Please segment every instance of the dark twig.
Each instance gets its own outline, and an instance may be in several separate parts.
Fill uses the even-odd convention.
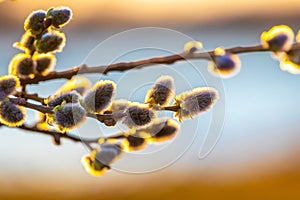
[[[109,126],[111,126],[115,125],[118,120],[119,119],[125,116],[126,114],[122,112],[117,112],[115,113],[96,114],[87,113],[87,117],[93,118]],[[48,113],[53,114],[54,112],[52,109],[46,106],[42,105],[33,104],[26,101],[26,99],[22,98],[12,98],[8,99],[13,103],[31,109],[44,113]],[[159,110],[165,110],[170,111],[177,112],[180,107],[177,105],[175,106],[169,106],[163,107]]]
[[[82,142],[80,141],[84,140],[92,142],[94,142],[96,141],[92,139],[90,140],[78,137],[78,136],[68,133],[61,133],[54,131],[52,131],[42,130],[35,126],[30,126],[22,125],[24,126],[16,127],[17,128],[28,131],[40,133],[54,137],[65,138],[70,139],[71,141],[78,142]]]
[[[184,52],[180,54],[176,54],[168,56],[163,57],[159,57],[147,59],[131,62],[123,62],[107,65],[100,66],[90,67],[84,64],[80,66],[67,70],[59,72],[54,71],[45,76],[37,75],[34,79],[26,78],[21,79],[21,85],[25,88],[26,85],[31,84],[38,84],[39,82],[57,79],[70,79],[74,76],[78,74],[98,73],[105,74],[109,72],[116,71],[124,71],[133,69],[137,69],[147,67],[157,64],[172,64],[178,61],[191,60],[198,59],[211,60],[214,55],[214,51],[206,51],[208,52],[192,53],[188,53]],[[38,105],[26,102],[27,98],[33,100],[43,104],[45,99],[38,97],[38,94],[28,94],[24,91],[20,94],[16,95],[22,98],[10,98],[10,101],[22,106],[39,111],[43,113],[53,113],[52,109],[49,108],[43,105]],[[102,138],[90,139],[81,138],[67,133],[65,134],[53,131],[49,131],[41,130],[35,126],[29,127],[24,125],[18,128],[29,131],[42,133],[53,136],[56,143],[59,144],[60,142],[60,138],[67,138],[73,141],[77,142],[81,142],[88,143],[96,142]],[[272,50],[266,49],[259,45],[256,46],[241,47],[237,47],[225,49],[225,51],[230,53],[237,54],[255,52],[267,52]],[[88,117],[96,118],[99,121],[107,125],[113,125],[117,122],[113,114],[93,115],[89,114]],[[165,106],[162,110],[177,112],[180,106]],[[118,139],[126,137],[121,133],[117,135],[109,138],[114,138]],[[292,50],[300,49],[300,45],[298,43],[293,45]]]
[[[147,67],[158,64],[172,64],[178,61],[198,59],[211,60],[214,55],[214,51],[206,51],[208,52],[192,53],[189,54],[184,52],[180,54],[176,54],[168,56],[163,57],[159,57],[147,59],[131,62],[123,62],[107,65],[98,66],[90,67],[84,64],[65,71],[57,72],[54,71],[45,76],[39,75],[32,79],[26,78],[21,79],[21,84],[23,85],[34,84],[38,84],[39,82],[62,78],[66,79],[70,79],[74,76],[80,74],[96,73],[105,74],[109,72],[116,71],[125,71],[133,69],[137,69]],[[272,51],[269,49],[265,49],[260,45],[256,45],[258,46],[237,47],[226,49],[225,48],[226,52],[237,54],[245,53],[258,52],[263,52]],[[292,49],[300,49],[300,45],[298,43],[293,45]]]
[[[180,106],[178,105],[171,105],[173,106],[169,106],[163,107],[164,110],[176,112],[179,110]]]
[[[33,94],[28,94],[25,92],[18,92],[14,95],[17,97],[19,97],[23,98],[27,100],[32,100],[38,102],[42,104],[44,104],[44,98],[39,97],[37,93]]]
[[[50,136],[52,136],[56,141],[58,138],[59,142],[61,138],[67,139],[72,141],[74,142],[93,143],[99,143],[97,142],[101,139],[106,139],[104,140],[111,139],[121,139],[126,137],[124,134],[120,133],[117,134],[113,136],[106,137],[90,138],[92,139],[82,137],[69,133],[62,133],[54,131],[42,130],[40,129],[36,126],[30,126],[25,125],[18,127],[14,127],[20,129],[27,131],[39,133]]]
[[[33,104],[26,101],[26,99],[22,98],[9,98],[10,102],[11,102],[18,105],[23,106],[27,108],[28,108],[44,113],[53,113],[53,110],[48,107],[41,105]]]

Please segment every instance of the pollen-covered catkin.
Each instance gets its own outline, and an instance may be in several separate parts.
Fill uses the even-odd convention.
[[[172,139],[176,136],[179,131],[180,128],[178,123],[175,120],[171,119],[163,119],[165,118],[161,119],[154,120],[153,124],[146,130],[143,132],[147,132],[149,135],[149,137],[147,137],[147,142],[150,143],[158,143],[167,141]]]
[[[100,163],[94,162],[96,161],[92,159],[91,156],[87,155],[86,155],[82,157],[81,162],[81,163],[83,167],[86,172],[87,173],[92,176],[97,176],[95,177],[101,176],[105,174],[109,168],[109,167],[104,165]]]
[[[115,94],[116,90],[116,86],[114,82],[106,80],[99,80],[94,86],[91,90],[91,91],[86,94],[85,95],[82,102],[84,107],[87,111],[91,113],[98,114],[104,111],[109,107]]]
[[[64,102],[65,103],[78,103],[80,99],[80,95],[77,92],[73,91],[71,92],[70,92],[59,94],[52,96],[49,97],[46,103],[47,103],[48,106],[53,109],[55,107],[60,105]]]
[[[21,42],[16,42],[13,44],[13,48],[14,47],[25,52],[26,54],[30,54],[30,50],[31,52],[34,48],[34,46],[35,36],[32,35],[26,32],[25,32],[22,37],[20,41]]]
[[[21,126],[25,121],[25,111],[23,107],[19,106],[14,104],[9,101],[2,101],[0,104],[0,121],[1,123],[11,127]]]
[[[31,77],[34,75],[35,63],[32,59],[30,55],[26,54],[16,54],[12,59],[9,66],[9,74],[14,75],[15,75],[22,78]]]
[[[61,52],[64,47],[66,42],[66,38],[64,33],[54,30],[51,31],[46,33],[42,35],[42,37],[38,40],[36,40],[35,45],[36,51],[39,53],[46,53],[53,52],[51,53]]]
[[[46,11],[42,10],[38,10],[29,14],[29,15],[26,19],[24,23],[24,30],[33,35],[36,35],[41,34],[44,29],[44,21],[46,17]]]
[[[121,145],[122,149],[126,152],[130,152],[134,151],[143,150],[147,145],[146,138],[141,137],[139,134],[134,134],[132,135],[128,135],[123,141]]]
[[[86,117],[86,113],[84,109],[78,104],[71,104],[71,103],[65,105],[55,113],[55,123],[59,128],[61,130],[64,132],[65,131],[70,130],[77,127],[82,124],[85,121]]]
[[[113,101],[112,102],[112,103],[109,109],[108,110],[112,112],[121,112],[126,110],[128,106],[131,102],[125,99],[118,99]]]
[[[126,115],[125,116],[123,119],[123,123],[129,127],[130,128],[139,128],[147,126],[152,122],[153,118],[155,118],[156,114],[152,109],[147,106],[147,104],[143,104],[134,102],[134,103],[129,104],[129,105],[125,112]]]
[[[11,94],[19,87],[20,87],[20,82],[18,78],[16,76],[12,75],[8,75],[0,77],[0,101],[4,100],[7,96]]]
[[[213,55],[212,60],[208,65],[208,71],[210,71],[213,75],[218,76],[222,78],[228,78],[232,77],[237,74],[240,70],[241,66],[241,63],[239,58],[237,55],[225,52],[226,51],[222,48],[216,48],[214,52],[214,57]]]
[[[292,50],[284,54],[283,55],[280,59],[280,66],[281,70],[286,71],[292,74],[300,74],[300,50],[298,49],[294,50]]]
[[[70,91],[75,91],[81,95],[83,95],[91,88],[91,84],[90,80],[82,76],[76,76],[66,82],[57,92],[58,94],[72,92]]]
[[[67,24],[68,24],[72,17],[72,12],[70,8],[63,6],[59,7],[57,7],[51,10],[49,16],[51,18],[52,26],[54,26],[56,28],[61,28]]]
[[[42,75],[46,75],[51,71],[54,69],[56,63],[56,59],[54,55],[50,53],[46,53],[48,54],[35,54],[32,59],[35,63],[35,73],[38,74]]]
[[[286,71],[292,74],[300,74],[300,50],[298,49],[293,49],[285,53],[280,57],[279,56],[280,66],[281,70]],[[296,37],[297,42],[300,43],[300,31],[298,31],[298,33]]]
[[[172,99],[172,98],[174,94],[175,87],[174,80],[172,77],[168,76],[162,76],[156,80],[153,86],[148,92],[145,99],[145,103],[147,103],[151,105],[159,105],[161,106],[168,105]]]
[[[123,152],[121,146],[118,144],[103,143],[105,144],[101,144],[99,148],[94,149],[89,156],[84,156],[81,161],[82,164],[87,173],[93,176],[100,176],[106,173],[106,172],[110,167],[110,165],[122,156]]]
[[[201,42],[195,41],[189,41],[191,42],[187,42],[184,47],[184,51],[187,53],[193,53],[201,49],[202,49],[203,46]]]
[[[276,53],[283,51],[285,51],[286,52],[290,50],[294,41],[294,33],[292,29],[288,26],[284,25],[278,25],[280,26],[276,26],[272,27],[269,31],[261,33],[261,42],[264,48],[269,49]]]
[[[182,93],[175,98],[174,106],[178,106],[179,107],[178,111],[174,113],[174,117],[178,118],[179,120],[191,118],[204,112],[211,108],[216,102],[218,98],[218,92],[214,88],[206,87],[198,87],[200,88],[196,88],[191,91],[189,91]]]
[[[107,166],[109,166],[118,158],[122,155],[122,150],[119,144],[113,144],[105,143],[100,146],[101,148],[98,150],[96,150],[95,157],[95,161],[99,163],[101,163]]]

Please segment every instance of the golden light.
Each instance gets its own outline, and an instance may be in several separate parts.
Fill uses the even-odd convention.
[[[33,10],[41,9],[47,9],[53,6],[69,6],[73,11],[75,21],[81,23],[104,23],[116,25],[132,24],[153,25],[182,25],[186,26],[215,21],[221,22],[226,20],[235,19],[244,16],[270,18],[273,16],[277,17],[286,16],[292,16],[297,14],[300,5],[300,1],[296,0],[286,0],[283,4],[280,0],[252,1],[245,1],[233,0],[228,7],[228,1],[222,0],[204,1],[206,0],[127,0],[123,1],[113,0],[89,0],[88,3],[82,3],[82,0],[64,0],[66,1],[53,0],[35,1],[33,4],[31,0],[23,0],[14,2],[10,1],[5,1],[0,5],[3,9],[2,16],[8,16],[16,20],[21,21]],[[12,11],[19,15],[11,15]]]

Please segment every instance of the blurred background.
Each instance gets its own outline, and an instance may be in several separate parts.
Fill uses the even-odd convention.
[[[107,79],[115,81],[118,85],[117,98],[128,98],[134,101],[143,101],[145,94],[155,79],[164,74],[174,76],[177,93],[196,87],[208,85],[217,88],[220,92],[220,99],[214,109],[192,120],[183,122],[180,133],[174,140],[161,145],[151,146],[144,151],[127,154],[113,166],[112,170],[102,177],[92,177],[86,174],[80,163],[80,158],[88,152],[82,144],[64,140],[61,146],[53,145],[50,137],[2,127],[0,131],[0,199],[80,199],[84,198],[103,199],[185,199],[299,199],[300,179],[300,135],[299,130],[300,111],[299,107],[300,95],[298,87],[300,83],[299,76],[280,71],[278,62],[272,59],[269,53],[240,54],[242,65],[241,73],[231,79],[221,80],[210,75],[206,70],[207,62],[202,61],[182,62],[169,66],[162,65],[144,70],[134,70],[124,73],[111,73],[106,76],[92,75],[87,76],[92,80]],[[57,70],[63,70],[85,63],[92,66],[122,61],[128,61],[180,52],[187,41],[194,40],[202,41],[206,51],[220,46],[227,47],[255,45],[260,43],[260,34],[275,25],[287,24],[297,33],[300,27],[299,18],[300,1],[296,0],[277,1],[271,0],[259,1],[191,0],[127,0],[121,1],[111,0],[65,1],[51,0],[37,1],[23,0],[11,1],[7,0],[0,3],[0,75],[6,74],[10,59],[19,51],[11,46],[24,34],[23,25],[24,20],[30,12],[39,9],[47,10],[51,6],[69,6],[73,11],[73,21],[63,29],[67,37],[67,45],[62,53],[57,54]],[[124,127],[106,128],[91,120],[73,132],[81,136],[92,137],[118,132]],[[65,81],[56,80],[29,87],[29,92],[37,92],[44,97],[54,93]],[[34,113],[28,111],[28,119],[35,119]]]

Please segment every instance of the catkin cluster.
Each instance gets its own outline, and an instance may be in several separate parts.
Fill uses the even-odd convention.
[[[105,119],[101,122],[107,125],[110,123],[104,120],[114,121],[109,125],[116,125],[116,123],[122,123],[128,127],[128,131],[121,133],[122,137],[117,139],[99,140],[98,148],[95,148],[90,155],[83,156],[82,163],[86,171],[90,174],[96,176],[102,175],[109,169],[111,164],[119,158],[124,152],[128,152],[142,150],[150,144],[164,142],[175,137],[179,129],[179,123],[174,119],[179,119],[180,123],[183,119],[188,119],[198,115],[206,111],[213,106],[218,98],[218,93],[215,89],[207,87],[199,87],[175,96],[175,84],[173,78],[169,76],[161,76],[155,82],[145,95],[145,102],[133,102],[123,99],[114,99],[116,91],[116,85],[111,81],[105,80],[101,80],[94,84],[94,86],[78,100],[77,96],[75,97],[73,92],[63,93],[55,97],[49,97],[48,106],[59,106],[58,111],[68,102],[79,106],[78,101],[87,114],[102,115],[106,113],[110,114],[111,118]],[[174,113],[174,118],[157,118],[157,112],[167,111],[170,107]],[[70,119],[68,117],[59,119],[55,115],[53,122],[61,126]],[[61,102],[60,106],[52,102]],[[71,127],[73,128],[76,123],[74,122]],[[78,113],[74,113],[74,117]]]
[[[13,46],[19,49],[23,52],[14,56],[10,63],[9,68],[9,74],[17,76],[21,78],[33,78],[37,75],[46,75],[53,70],[56,64],[56,59],[53,53],[61,52],[66,43],[66,39],[65,34],[61,32],[61,28],[67,24],[71,20],[72,16],[72,11],[67,7],[58,7],[54,8],[51,8],[46,11],[42,10],[38,10],[31,13],[26,19],[24,23],[24,28],[25,32],[18,43],[17,41]]]
[[[102,175],[111,168],[112,164],[127,152],[143,150],[149,145],[172,140],[178,133],[180,128],[179,123],[186,119],[190,119],[212,108],[218,100],[218,91],[210,87],[198,87],[176,95],[174,78],[166,75],[158,77],[146,94],[144,102],[132,102],[128,99],[115,99],[117,91],[117,84],[110,80],[100,80],[93,84],[85,77],[73,77],[68,76],[64,77],[70,79],[53,94],[46,98],[40,98],[36,96],[27,97],[26,84],[22,84],[22,80],[31,80],[37,77],[42,79],[51,73],[56,63],[55,53],[61,52],[66,42],[65,34],[60,30],[72,19],[72,10],[67,7],[53,7],[46,11],[38,10],[31,13],[24,22],[24,33],[20,41],[12,45],[23,52],[13,57],[9,65],[8,75],[0,77],[0,125],[23,128],[40,132],[53,134],[56,143],[59,144],[58,136],[66,136],[69,132],[83,124],[87,118],[93,118],[106,126],[114,126],[121,123],[128,127],[127,131],[119,133],[115,136],[106,138],[101,137],[91,141],[87,140],[82,141],[90,150],[90,154],[84,156],[81,161],[86,172],[94,176]],[[269,31],[261,33],[262,50],[272,51],[275,59],[279,60],[281,69],[294,74],[300,74],[300,48],[292,49],[295,37],[293,30],[286,25],[273,26]],[[236,54],[221,47],[219,47],[210,53],[208,69],[212,74],[224,78],[228,78],[237,74],[241,68],[241,61]],[[24,106],[38,111],[39,120],[29,129],[25,122],[26,117]],[[201,42],[192,41],[185,45],[183,55],[194,55],[203,47]],[[173,118],[159,118],[158,112],[168,112],[173,111]],[[40,105],[27,103],[26,98],[37,101]],[[296,37],[297,42],[300,43],[300,31]]]
[[[114,126],[118,123],[122,123],[128,127],[128,131],[119,133],[120,137],[118,139],[102,138],[98,141],[97,147],[92,150],[90,155],[87,155],[82,158],[82,163],[86,171],[90,174],[96,176],[104,174],[110,167],[113,162],[120,158],[123,153],[133,151],[142,150],[150,144],[164,142],[175,137],[179,130],[179,125],[176,119],[181,122],[184,119],[188,119],[198,115],[206,111],[213,106],[218,98],[218,93],[215,89],[207,87],[201,87],[175,95],[175,84],[173,78],[169,76],[162,76],[157,79],[145,95],[145,102],[132,102],[129,100],[114,98],[117,91],[117,86],[113,81],[107,80],[100,80],[93,84],[86,78],[78,76],[68,81],[52,95],[45,99],[43,103],[54,112],[39,115],[40,119],[37,125],[41,130],[54,131],[64,133],[80,126],[89,117],[95,118],[107,126]],[[170,118],[157,118],[157,112],[174,111],[174,119]]]

